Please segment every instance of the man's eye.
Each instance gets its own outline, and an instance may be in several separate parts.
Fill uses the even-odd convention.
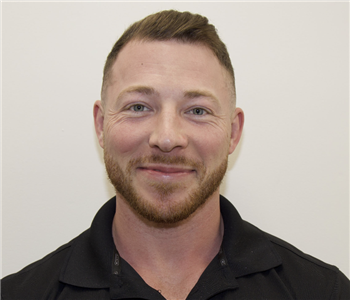
[[[195,115],[203,115],[206,111],[204,109],[200,108],[195,108],[190,111]]]
[[[138,112],[141,112],[147,110],[147,109],[144,105],[138,104],[131,106],[131,110]]]

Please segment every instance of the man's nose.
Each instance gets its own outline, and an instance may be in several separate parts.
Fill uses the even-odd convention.
[[[181,119],[181,116],[174,112],[167,111],[159,114],[156,118],[157,118],[149,138],[149,143],[150,147],[155,148],[159,148],[163,152],[170,152],[175,149],[186,148],[188,144],[188,140],[187,135],[183,126],[183,121],[185,121]]]

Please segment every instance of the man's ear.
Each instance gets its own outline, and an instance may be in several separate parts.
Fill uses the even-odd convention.
[[[231,123],[231,138],[230,143],[229,154],[233,153],[241,137],[244,123],[244,114],[241,108],[236,108],[232,116]]]
[[[104,111],[103,106],[101,100],[97,100],[94,105],[93,112],[95,129],[98,140],[101,147],[104,148],[103,130],[104,128]]]

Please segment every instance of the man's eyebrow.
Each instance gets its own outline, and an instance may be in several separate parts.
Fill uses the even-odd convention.
[[[152,95],[156,93],[154,89],[152,87],[144,86],[132,86],[125,89],[118,95],[117,100],[121,99],[123,97],[127,94],[135,93],[147,95]]]
[[[219,103],[218,99],[211,93],[208,91],[198,90],[194,90],[192,91],[187,91],[184,93],[184,97],[186,98],[193,99],[203,97],[208,98],[214,102],[217,103]]]

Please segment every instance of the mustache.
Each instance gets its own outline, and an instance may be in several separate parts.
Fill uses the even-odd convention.
[[[171,165],[178,165],[190,167],[194,169],[202,169],[205,167],[204,166],[201,162],[193,160],[183,156],[168,156],[156,154],[153,155],[145,156],[135,158],[131,160],[130,160],[128,164],[128,168],[131,168],[138,165],[142,164],[153,163],[157,163]]]

